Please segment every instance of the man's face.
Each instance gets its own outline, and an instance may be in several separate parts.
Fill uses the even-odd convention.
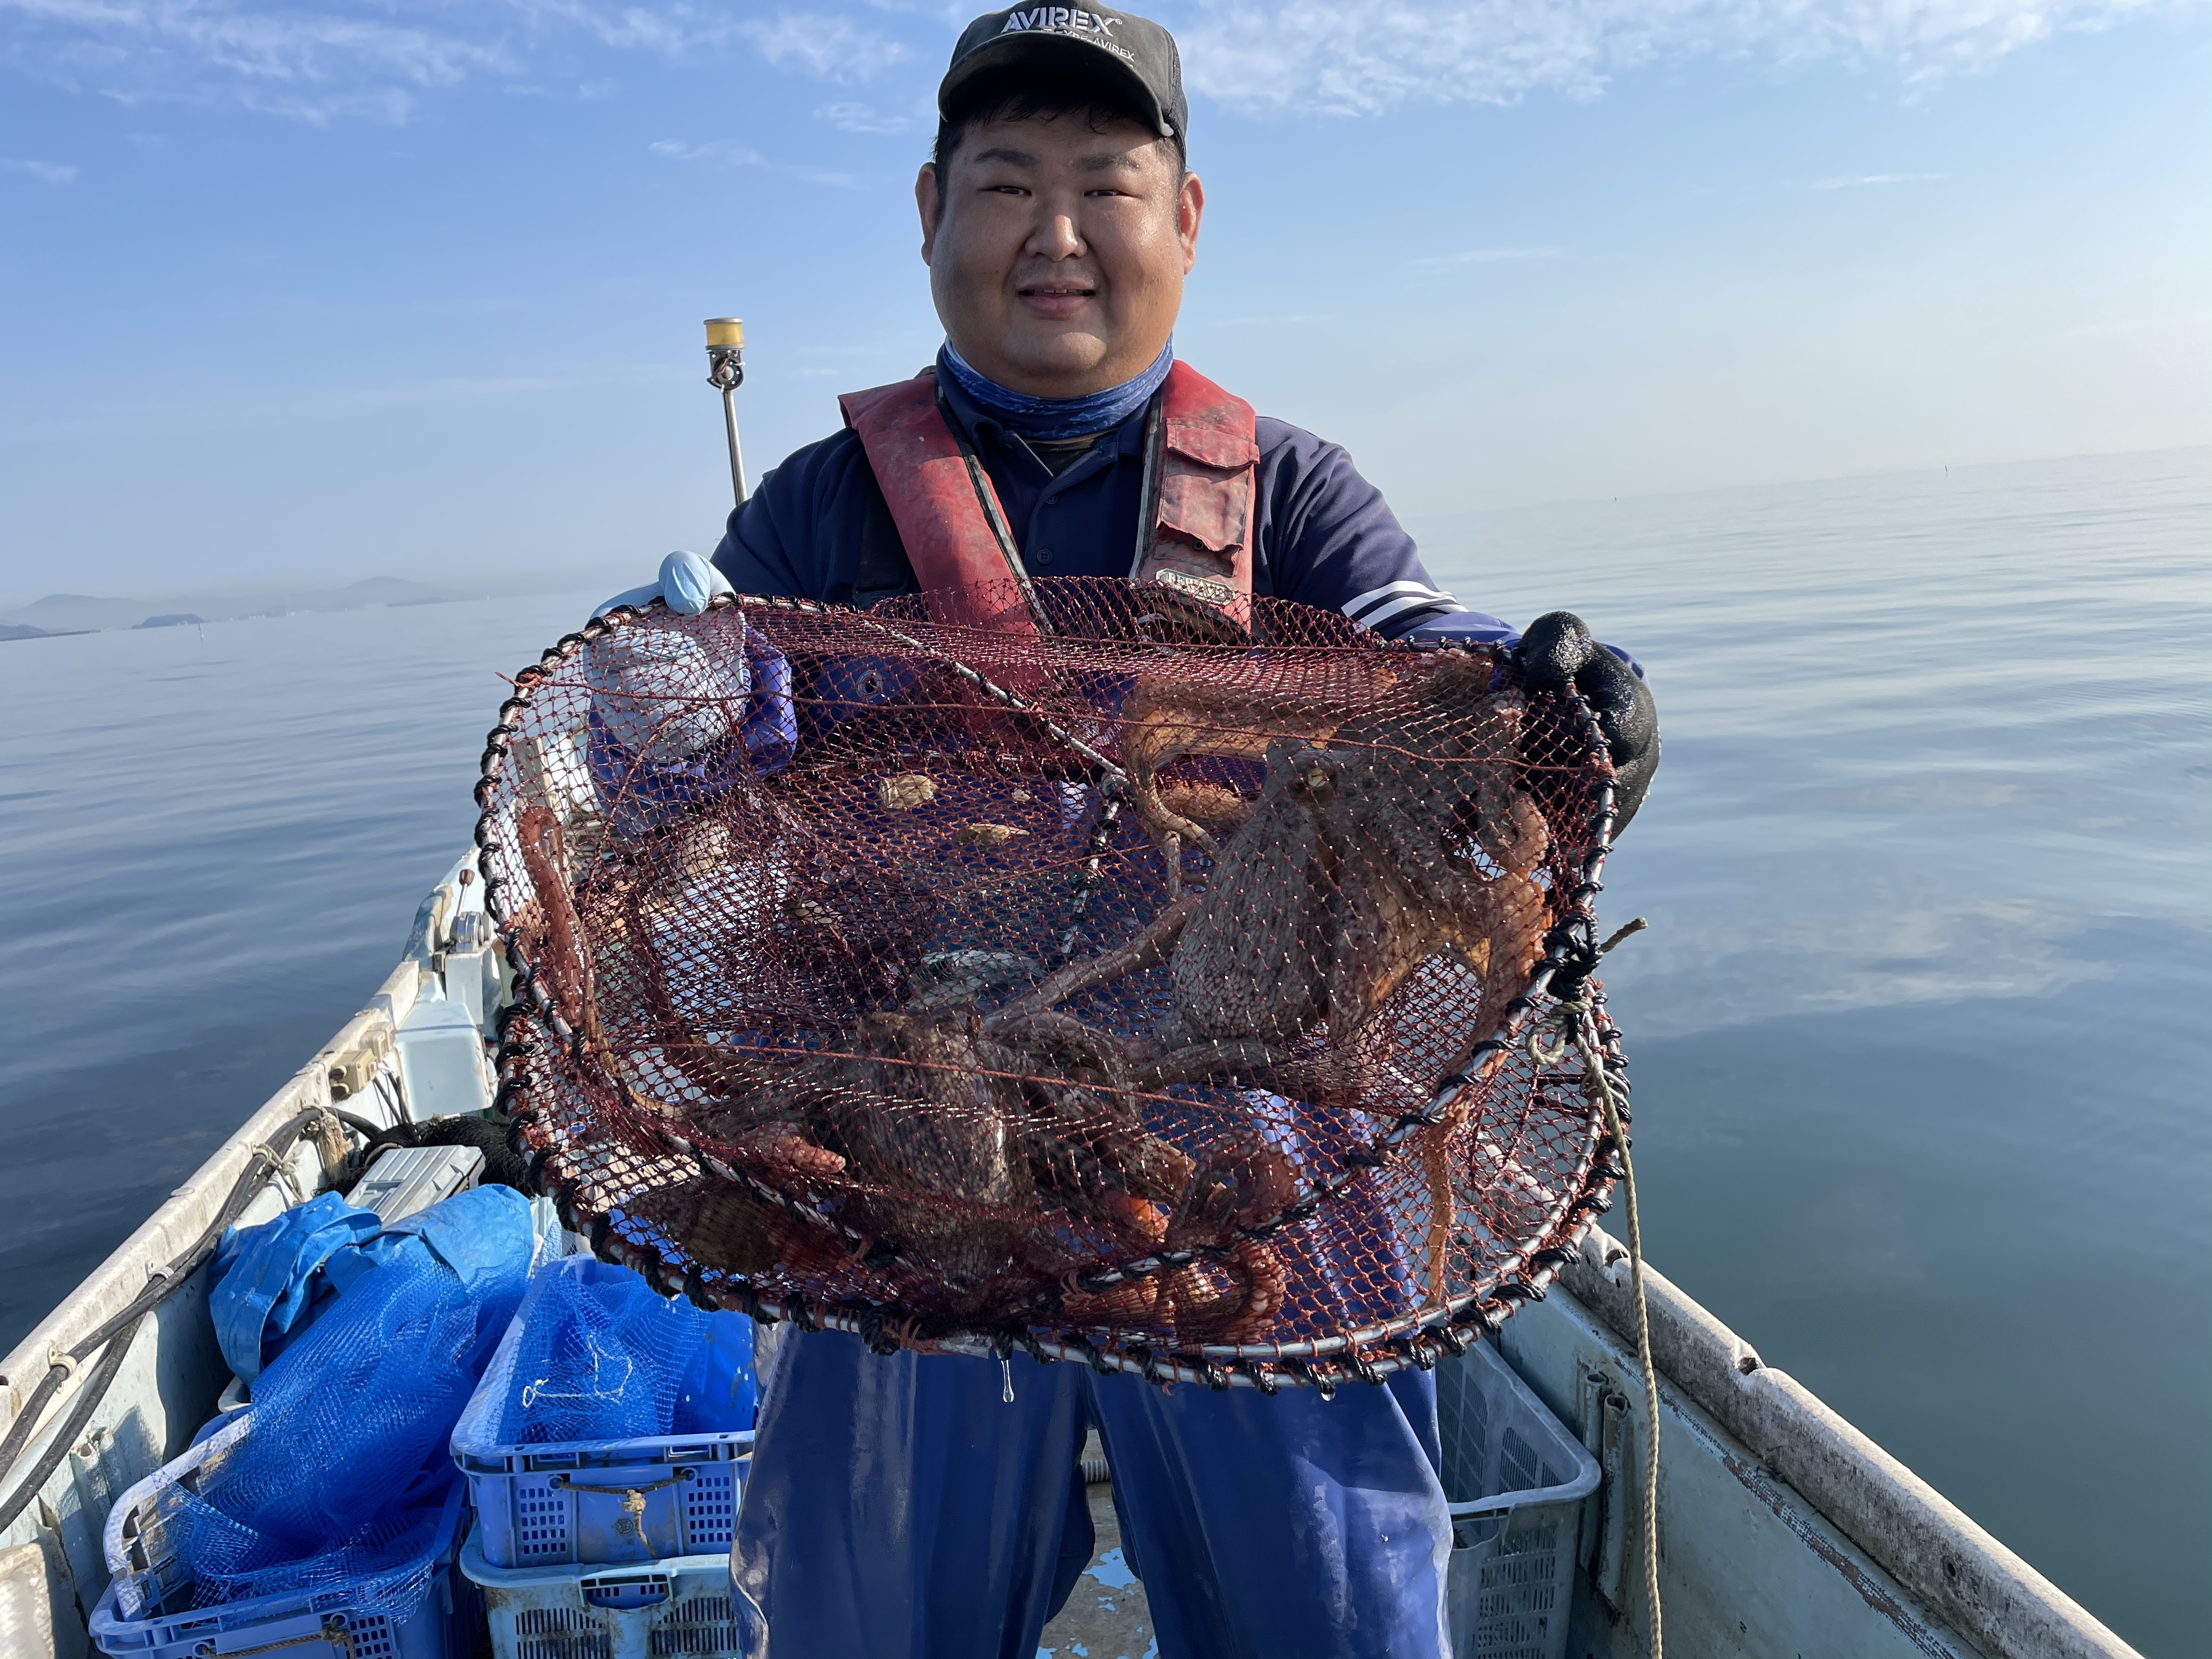
[[[953,348],[981,374],[1014,390],[1047,398],[1080,396],[1127,381],[1151,365],[1170,337],[1194,254],[1204,195],[1196,176],[1179,173],[1173,146],[1133,123],[1112,122],[1097,132],[1080,111],[1055,117],[990,122],[967,131],[940,181],[934,166],[924,166],[915,186],[935,306]]]

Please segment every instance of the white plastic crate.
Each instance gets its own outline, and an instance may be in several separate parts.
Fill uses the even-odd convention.
[[[637,1565],[501,1568],[488,1564],[480,1547],[480,1534],[472,1533],[460,1554],[460,1570],[483,1596],[495,1659],[733,1659],[765,1653],[764,1626],[733,1585],[727,1553],[678,1557]]]
[[[1601,1467],[1486,1341],[1437,1367],[1444,1488],[1455,1531],[1448,1585],[1450,1632],[1455,1659],[1564,1659],[1583,1506],[1599,1485]]]
[[[425,1557],[434,1573],[422,1605],[404,1620],[350,1607],[344,1585],[316,1591],[283,1592],[198,1608],[192,1607],[188,1538],[161,1522],[155,1500],[173,1486],[192,1490],[206,1462],[251,1431],[249,1413],[125,1492],[111,1510],[103,1540],[112,1578],[88,1620],[93,1642],[113,1659],[203,1659],[282,1650],[284,1659],[465,1659],[471,1646],[465,1620],[456,1620],[452,1567],[463,1517],[463,1495],[458,1486],[451,1492]]]
[[[469,1481],[483,1559],[489,1567],[507,1568],[623,1564],[727,1553],[755,1435],[750,1431],[611,1441],[506,1445],[498,1437],[522,1331],[520,1316],[512,1322],[452,1437],[453,1455]]]

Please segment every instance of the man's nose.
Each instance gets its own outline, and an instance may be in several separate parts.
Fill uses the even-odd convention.
[[[1065,212],[1048,212],[1040,215],[1024,246],[1025,254],[1054,259],[1063,259],[1081,256],[1086,248],[1072,216]]]

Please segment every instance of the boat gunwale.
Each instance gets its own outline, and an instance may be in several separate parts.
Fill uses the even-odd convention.
[[[0,1359],[0,1433],[13,1428],[27,1401],[67,1350],[141,1295],[149,1281],[198,1240],[271,1134],[303,1112],[333,1107],[333,1065],[362,1051],[380,1055],[392,1052],[399,1025],[419,999],[439,927],[464,901],[459,873],[473,860],[465,855],[449,868],[419,908],[402,956],[366,1006],[356,1013]],[[98,1367],[79,1364],[56,1390],[11,1468],[0,1472],[0,1488],[13,1492],[15,1470],[35,1468]],[[322,1158],[311,1138],[302,1135],[271,1169],[240,1224],[254,1216],[271,1190],[311,1195],[323,1182]],[[0,1534],[0,1546],[34,1542],[46,1532],[40,1510],[60,1512],[58,1501],[76,1477],[66,1457],[40,1484],[36,1495]],[[349,1097],[348,1111],[377,1119],[393,1114],[374,1093]],[[102,1401],[82,1432],[111,1429],[111,1398]],[[115,1340],[143,1340],[126,1333]]]
[[[1908,1593],[1991,1659],[2142,1659],[2142,1656],[2045,1577],[1788,1373],[1765,1364],[1751,1345],[1645,1261],[1644,1273],[1652,1355],[1662,1383],[1692,1401]],[[1625,1245],[1594,1224],[1559,1275],[1559,1285],[1605,1328],[1633,1347],[1637,1328]]]

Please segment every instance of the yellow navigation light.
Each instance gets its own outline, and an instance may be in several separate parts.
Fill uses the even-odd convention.
[[[705,319],[709,370],[707,380],[720,392],[724,407],[734,496],[738,504],[743,507],[748,496],[733,394],[744,380],[744,370],[742,350],[744,341],[742,320],[737,317]]]

